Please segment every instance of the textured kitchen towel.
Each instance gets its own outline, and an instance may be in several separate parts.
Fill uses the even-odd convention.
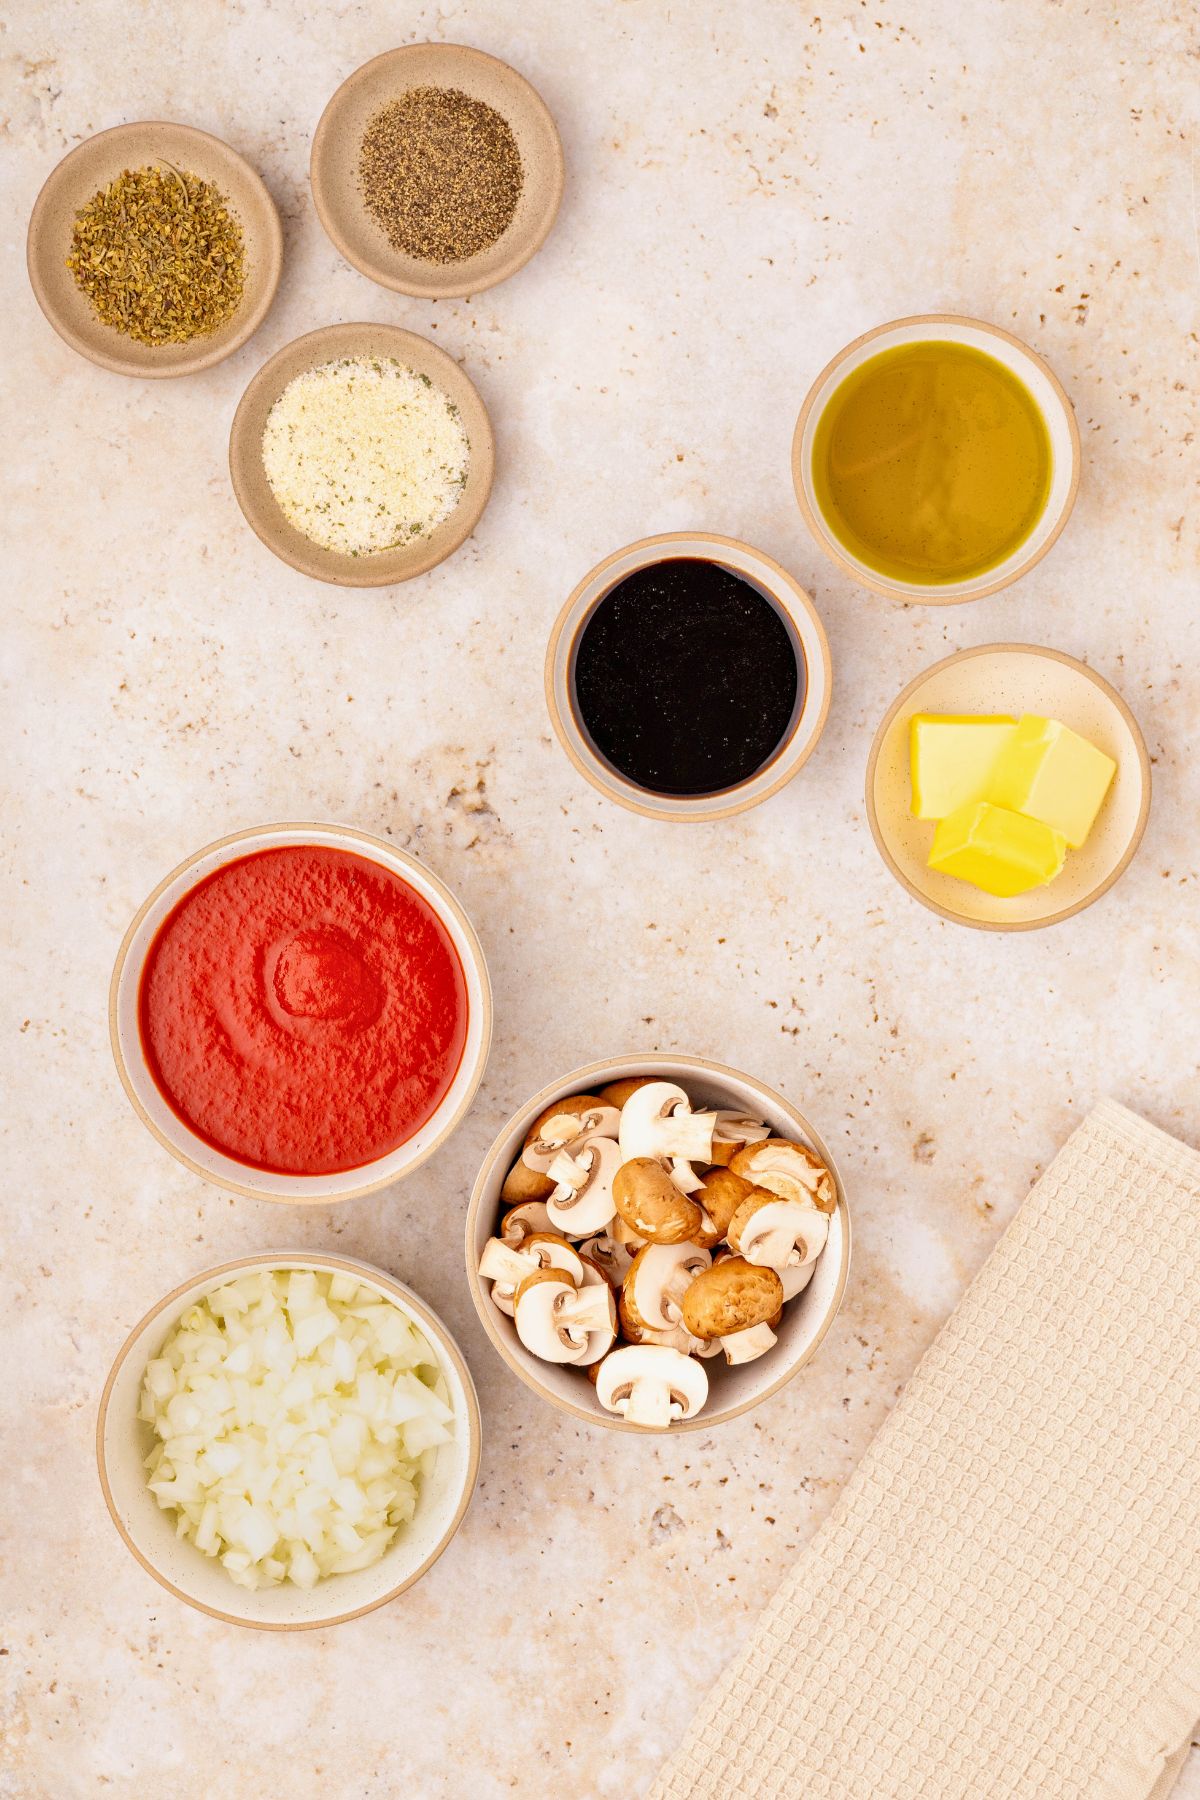
[[[1200,1711],[1200,1156],[1113,1102],[1102,1103],[1076,1131],[1036,1186],[916,1372],[837,1504],[654,1785],[652,1800],[1165,1800]]]

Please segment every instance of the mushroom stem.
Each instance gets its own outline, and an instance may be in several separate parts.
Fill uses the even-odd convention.
[[[555,1302],[554,1315],[556,1323],[569,1330],[572,1334],[601,1332],[609,1328],[613,1305],[611,1291],[606,1283],[576,1289],[572,1294],[563,1293]]]
[[[774,1346],[777,1341],[776,1335],[767,1323],[761,1322],[754,1326],[722,1337],[720,1343],[729,1365],[736,1365],[751,1361],[764,1354]]]
[[[536,1265],[534,1258],[494,1237],[485,1246],[479,1262],[479,1274],[485,1279],[515,1288]]]

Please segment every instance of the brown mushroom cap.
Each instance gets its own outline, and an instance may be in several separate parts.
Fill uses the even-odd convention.
[[[545,1201],[553,1191],[555,1184],[549,1177],[527,1167],[519,1158],[508,1172],[501,1189],[501,1198],[506,1206],[515,1206],[531,1201]]]
[[[695,1199],[712,1221],[717,1233],[718,1241],[726,1236],[732,1217],[744,1200],[754,1191],[752,1183],[723,1167],[716,1167],[703,1177],[701,1187],[695,1195]]]
[[[696,1277],[684,1296],[682,1307],[684,1324],[693,1335],[707,1341],[752,1328],[775,1317],[783,1306],[783,1287],[775,1270],[750,1264],[740,1257],[729,1257],[715,1263]]]
[[[606,1103],[619,1109],[623,1107],[632,1094],[653,1081],[654,1077],[624,1079],[608,1084],[600,1090],[600,1097]]]
[[[545,1201],[554,1190],[555,1183],[548,1175],[529,1168],[519,1156],[506,1175],[501,1191],[501,1198],[506,1206],[514,1206],[529,1201]],[[541,1130],[552,1118],[563,1115],[579,1116],[602,1103],[596,1095],[566,1096],[542,1112],[526,1132],[523,1148],[537,1142]]]
[[[530,1127],[524,1140],[525,1147],[537,1142],[545,1125],[554,1118],[566,1115],[578,1117],[604,1104],[599,1095],[584,1094],[564,1097],[544,1110]]]
[[[613,1182],[613,1199],[619,1215],[633,1232],[649,1243],[675,1244],[692,1240],[704,1222],[701,1208],[677,1187],[664,1165],[653,1157],[637,1157],[622,1163]]]

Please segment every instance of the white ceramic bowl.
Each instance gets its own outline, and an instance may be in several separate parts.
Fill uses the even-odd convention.
[[[403,1284],[369,1264],[342,1257],[316,1257],[301,1251],[245,1258],[205,1270],[168,1294],[134,1327],[113,1364],[98,1407],[96,1446],[100,1482],[109,1511],[125,1544],[150,1575],[181,1600],[225,1622],[268,1630],[304,1630],[343,1622],[387,1603],[420,1578],[445,1550],[467,1511],[478,1471],[481,1443],[479,1409],[469,1370],[455,1342],[436,1314]],[[251,1592],[234,1585],[220,1564],[175,1534],[174,1515],[161,1509],[148,1487],[144,1461],[154,1444],[153,1432],[137,1416],[143,1373],[187,1308],[225,1282],[245,1273],[294,1268],[351,1273],[397,1305],[417,1325],[437,1357],[446,1401],[454,1415],[452,1443],[439,1447],[432,1473],[421,1483],[415,1515],[372,1568],[321,1580],[308,1592],[289,1584]]]
[[[487,1060],[493,1023],[490,985],[482,948],[465,912],[447,887],[415,858],[384,841],[343,825],[284,823],[243,831],[205,847],[166,876],[138,911],[119,949],[110,989],[110,1038],[120,1078],[136,1111],[161,1144],[196,1173],[233,1192],[251,1197],[294,1203],[325,1204],[364,1195],[412,1172],[440,1146],[464,1115],[475,1094]],[[467,1039],[456,1075],[437,1109],[410,1139],[386,1155],[353,1170],[314,1175],[292,1175],[255,1168],[225,1154],[191,1131],[165,1100],[146,1063],[138,1023],[138,994],[144,961],[160,925],[183,896],[221,865],[264,849],[313,844],[342,850],[379,863],[401,876],[433,909],[453,942],[463,969],[468,999]]]
[[[639,540],[610,555],[589,572],[568,598],[552,630],[545,663],[545,692],[552,723],[562,746],[579,772],[606,796],[647,817],[682,822],[719,820],[744,811],[777,792],[795,775],[814,750],[828,715],[832,686],[832,667],[826,634],[810,597],[780,564],[747,544],[719,535],[695,532],[663,534]],[[712,794],[689,796],[653,793],[628,780],[596,750],[578,715],[574,694],[574,663],[583,626],[604,595],[634,571],[674,557],[715,562],[748,581],[776,607],[792,638],[805,678],[805,692],[787,734],[767,763],[745,782]]]
[[[798,503],[810,531],[823,551],[865,587],[897,599],[939,605],[959,604],[984,597],[1012,584],[1042,559],[1065,527],[1078,490],[1080,467],[1079,433],[1070,399],[1049,366],[1015,335],[983,321],[947,314],[912,316],[879,326],[857,338],[824,367],[807,394],[795,430],[792,452],[792,472]],[[827,525],[815,492],[812,474],[813,441],[820,417],[837,388],[858,366],[884,351],[908,342],[949,341],[966,344],[1000,361],[1024,384],[1040,409],[1050,437],[1052,456],[1051,489],[1041,516],[1030,535],[1001,564],[966,582],[934,585],[908,583],[885,576],[853,555]]]
[[[473,1189],[466,1220],[466,1268],[472,1299],[490,1340],[508,1367],[541,1398],[574,1418],[616,1430],[644,1433],[648,1430],[602,1408],[584,1371],[537,1359],[519,1343],[512,1320],[492,1302],[489,1285],[478,1276],[478,1261],[503,1212],[500,1190],[532,1123],[547,1107],[566,1096],[591,1092],[616,1080],[646,1076],[679,1083],[697,1107],[737,1107],[764,1120],[776,1135],[808,1143],[830,1170],[837,1192],[837,1207],[830,1221],[828,1240],[808,1287],[784,1308],[776,1346],[751,1363],[729,1368],[720,1357],[704,1361],[710,1381],[710,1398],[697,1417],[670,1425],[670,1433],[708,1429],[742,1414],[781,1389],[813,1356],[839,1309],[847,1281],[850,1256],[850,1219],[841,1178],[827,1145],[801,1112],[770,1087],[736,1070],[701,1058],[652,1053],[611,1058],[579,1068],[543,1089],[514,1114],[493,1142]]]

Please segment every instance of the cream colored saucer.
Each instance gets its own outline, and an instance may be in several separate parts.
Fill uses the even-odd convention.
[[[530,260],[548,236],[558,210],[564,183],[563,153],[554,120],[538,93],[514,68],[480,51],[455,44],[421,43],[386,52],[356,70],[333,95],[319,121],[312,145],[310,176],[316,212],[334,244],[353,266],[385,287],[423,298],[447,298],[479,293],[508,278]],[[506,119],[514,135],[524,168],[523,186],[513,220],[495,244],[459,262],[440,264],[402,255],[391,246],[383,230],[365,207],[358,183],[358,156],[363,133],[373,114],[418,85],[454,88],[488,105]]]
[[[55,331],[76,351],[110,371],[141,377],[167,377],[195,373],[224,359],[243,344],[261,324],[273,300],[282,268],[282,230],[274,203],[259,175],[230,146],[202,131],[171,122],[144,122],[114,127],[87,140],[59,162],[40,191],[30,221],[27,243],[28,274],[38,303]],[[179,344],[157,346],[140,343],[100,321],[66,265],[76,215],[92,196],[126,170],[164,162],[209,181],[223,193],[243,232],[246,261],[245,290],[235,314],[214,333]]]
[[[424,338],[389,324],[366,322],[326,326],[287,344],[258,371],[239,403],[230,433],[229,461],[232,484],[244,516],[261,541],[282,560],[306,575],[337,585],[364,587],[393,586],[431,569],[458,549],[474,530],[490,495],[494,466],[494,440],[486,407],[469,377],[451,357]],[[306,370],[332,360],[359,356],[393,358],[434,383],[458,407],[471,450],[466,482],[456,508],[431,533],[394,548],[355,557],[316,544],[288,520],[276,500],[267,479],[262,456],[263,431],[271,407],[294,378]]]
[[[1056,650],[1006,643],[961,651],[928,669],[905,688],[887,712],[874,738],[866,775],[866,812],[877,845],[890,871],[915,898],[945,918],[982,929],[1014,932],[1056,923],[1078,913],[1105,893],[1129,865],[1142,838],[1150,808],[1151,767],[1140,729],[1125,702],[1104,679],[1082,663]],[[926,867],[935,822],[912,818],[908,725],[916,712],[1003,714],[1031,713],[1059,719],[1117,761],[1117,774],[1085,845],[1068,853],[1065,867],[1053,882],[1010,900],[993,897],[967,883]]]

